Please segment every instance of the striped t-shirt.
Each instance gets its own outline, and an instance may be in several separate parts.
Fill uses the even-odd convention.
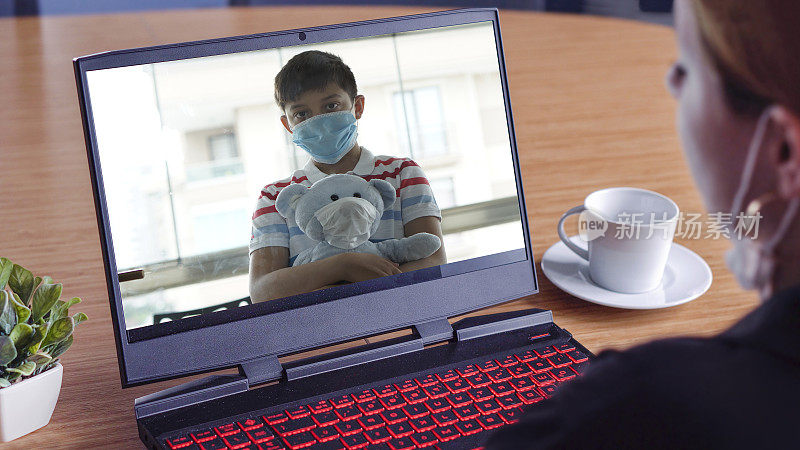
[[[397,192],[397,198],[394,205],[385,209],[378,229],[369,240],[376,242],[387,239],[405,237],[403,225],[419,217],[434,216],[441,219],[441,215],[428,181],[420,167],[411,159],[379,155],[375,156],[365,148],[361,146],[361,155],[354,169],[348,173],[358,175],[367,180],[378,179],[386,180],[394,186]],[[314,246],[317,242],[307,237],[292,219],[285,219],[275,209],[275,200],[281,189],[293,183],[299,183],[308,187],[326,176],[310,159],[303,169],[295,171],[292,176],[267,185],[261,191],[252,220],[252,233],[249,249],[251,253],[258,249],[271,246],[289,247],[290,266],[299,253]]]

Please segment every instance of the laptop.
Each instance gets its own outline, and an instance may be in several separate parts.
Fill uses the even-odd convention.
[[[122,385],[128,387],[194,375],[192,381],[137,399],[133,406],[141,441],[151,449],[411,449],[416,448],[469,449],[481,447],[494,429],[518,421],[521,414],[557,392],[557,387],[582,374],[593,355],[554,322],[550,311],[535,309],[490,314],[477,311],[538,292],[496,9],[466,9],[110,52],[75,58],[74,65],[92,179]],[[440,237],[440,261],[423,259],[399,273],[306,289],[270,299],[250,296],[249,264],[262,235],[282,232],[291,250],[296,239],[310,239],[291,219],[262,226],[257,220],[266,197],[291,184],[317,185],[304,178],[325,178],[283,125],[274,87],[275,75],[297,55],[314,50],[337,56],[352,72],[364,101],[357,125],[360,156],[350,175],[394,183],[395,203],[386,202],[379,224],[404,234],[406,225],[424,216]]]

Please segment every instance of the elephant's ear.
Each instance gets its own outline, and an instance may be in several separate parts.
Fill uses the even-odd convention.
[[[394,204],[396,197],[396,191],[394,187],[388,182],[384,180],[374,179],[368,182],[370,185],[377,189],[380,194],[384,204],[384,209],[391,208]]]
[[[309,188],[299,183],[294,183],[282,189],[276,199],[275,206],[279,214],[285,218],[294,218],[297,203],[301,197],[309,191]]]

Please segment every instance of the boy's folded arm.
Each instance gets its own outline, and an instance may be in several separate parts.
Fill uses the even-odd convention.
[[[441,227],[441,222],[439,218],[435,216],[423,216],[407,222],[404,226],[404,233],[406,237],[422,232],[426,232],[436,235],[441,240],[441,245],[437,251],[428,257],[413,261],[408,262],[400,265],[400,271],[407,272],[423,268],[445,264],[447,262],[446,255]]]
[[[336,262],[334,258],[328,258],[294,267],[288,267],[289,255],[289,250],[285,247],[272,246],[254,250],[250,257],[250,267],[249,278],[250,296],[253,303],[281,298],[311,291],[336,283],[342,279],[341,268]]]

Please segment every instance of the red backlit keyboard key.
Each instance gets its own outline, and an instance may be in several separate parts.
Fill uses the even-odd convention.
[[[465,391],[469,389],[470,385],[466,380],[462,379],[457,379],[443,383],[451,392],[456,393]]]
[[[566,353],[573,362],[579,363],[584,362],[588,360],[588,356],[581,352],[576,350],[574,350],[567,353]]]
[[[557,353],[555,348],[552,346],[548,346],[543,348],[537,349],[534,350],[536,354],[540,357],[547,357]]]
[[[439,442],[434,434],[429,431],[418,433],[411,436],[412,441],[416,444],[418,448],[423,448],[432,446]]]
[[[507,369],[511,374],[515,378],[521,378],[529,375],[533,372],[527,364],[518,364],[518,365],[510,367]]]
[[[546,359],[537,359],[528,363],[529,367],[536,373],[541,373],[547,371],[553,367],[551,363]]]
[[[561,353],[566,353],[576,349],[575,348],[574,346],[568,343],[565,343],[554,346],[557,351]]]
[[[373,390],[378,397],[386,397],[397,393],[397,391],[395,387],[390,384],[377,388],[373,389]]]
[[[405,399],[398,394],[394,394],[380,399],[380,401],[384,407],[384,408],[389,410],[399,408],[405,405],[406,403]]]
[[[340,417],[341,420],[349,420],[357,418],[362,415],[361,411],[354,405],[350,405],[336,410],[336,414]]]
[[[418,386],[416,382],[412,380],[406,380],[398,384],[395,384],[395,386],[399,391],[403,392],[411,390],[417,388]]]
[[[436,374],[437,378],[441,381],[450,381],[455,379],[459,377],[458,373],[455,370],[451,369],[450,370]]]
[[[472,398],[466,393],[461,393],[457,394],[454,394],[448,397],[447,398],[448,402],[454,407],[463,406],[472,403]]]
[[[477,420],[483,428],[488,430],[499,427],[506,424],[505,423],[498,414],[488,414],[490,415],[485,415],[481,417],[477,418]]]
[[[263,418],[265,422],[271,425],[287,421],[288,417],[282,412],[277,412],[279,413],[275,413],[264,416]]]
[[[499,415],[506,423],[511,424],[515,423],[519,421],[522,415],[522,410],[518,408],[508,410],[499,412]]]
[[[452,410],[448,410],[439,413],[435,413],[430,416],[435,422],[441,426],[451,425],[459,420],[456,414]]]
[[[395,423],[407,420],[407,416],[405,414],[402,410],[394,410],[390,411],[386,411],[380,414],[387,424]]]
[[[394,437],[399,438],[403,437],[408,436],[414,433],[414,430],[407,421],[387,425],[387,429]]]
[[[267,428],[260,428],[253,430],[249,431],[246,433],[250,439],[252,441],[256,443],[266,442],[274,438],[274,434]]]
[[[440,399],[432,399],[425,402],[426,407],[433,413],[438,412],[452,408],[450,404],[446,399],[438,398]]]
[[[483,430],[480,424],[475,420],[467,420],[455,424],[455,426],[461,434],[465,435],[465,436],[477,433]]]
[[[554,379],[549,372],[544,372],[542,373],[531,375],[531,379],[539,386],[544,386],[552,384],[556,381]]]
[[[578,374],[569,367],[560,368],[554,369],[550,373],[559,381],[565,381],[573,378]]]
[[[316,414],[329,411],[333,409],[330,403],[326,400],[321,400],[317,402],[307,406],[312,413]]]
[[[462,376],[468,376],[476,374],[480,371],[479,370],[477,366],[473,364],[471,364],[457,369],[457,372]]]
[[[342,441],[348,449],[358,449],[363,448],[369,445],[369,442],[366,437],[363,433],[353,434],[354,435],[346,436],[341,438]]]
[[[261,449],[262,450],[285,450],[286,448],[280,439],[274,439],[263,443],[260,443],[258,448],[257,446],[255,450]]]
[[[406,414],[410,418],[415,418],[423,416],[430,414],[430,412],[427,407],[423,404],[415,404],[413,405],[407,405],[402,409]]]
[[[295,450],[308,447],[312,445],[317,442],[316,439],[310,432],[306,431],[306,432],[283,437],[284,441],[291,450]]]
[[[464,406],[451,409],[461,420],[467,420],[476,417],[482,413],[472,404]]]
[[[572,366],[573,370],[575,370],[579,375],[584,373],[587,368],[588,368],[589,364],[588,362],[584,362],[582,363],[574,363]]]
[[[525,391],[531,389],[537,385],[532,380],[532,379],[528,377],[513,379],[509,381],[509,382],[515,390],[520,391]]]
[[[391,435],[385,427],[382,427],[370,430],[364,432],[364,434],[371,443],[377,444],[389,441],[392,437]]]
[[[192,438],[197,442],[202,442],[210,440],[215,438],[218,436],[211,430],[205,430],[197,432],[191,434]]]
[[[555,392],[557,388],[557,386],[553,384],[546,386],[540,388],[541,392],[548,398],[552,396]]]
[[[508,355],[508,356],[496,360],[500,366],[505,367],[506,367],[512,366],[518,364],[519,361],[517,359],[514,355]]]
[[[334,426],[339,432],[342,436],[345,436],[361,432],[362,428],[360,424],[357,420],[349,420],[351,421],[340,422],[334,425]]]
[[[247,431],[262,427],[263,423],[257,419],[252,418],[248,418],[248,419],[238,422],[239,427],[243,430]]]
[[[281,436],[283,437],[301,433],[316,427],[316,425],[310,417],[305,417],[303,418],[297,419],[273,425],[272,426],[275,431]]]
[[[493,381],[489,377],[482,373],[474,375],[465,377],[464,378],[471,386],[476,387],[482,387],[488,385]]]
[[[532,351],[529,351],[531,350],[521,353],[515,355],[520,362],[528,362],[537,359],[537,355]]]
[[[500,367],[497,363],[497,362],[493,360],[490,360],[478,365],[477,365],[480,371],[487,372],[493,370],[494,370]]]
[[[412,404],[421,402],[428,399],[427,395],[420,389],[418,388],[416,389],[407,391],[402,394],[405,399],[407,403]]]
[[[239,428],[235,423],[226,424],[216,427],[215,426],[215,430],[219,436],[223,437],[237,433],[241,432]]]
[[[369,430],[381,427],[386,423],[380,415],[373,415],[371,416],[363,417],[358,419],[358,421],[361,425],[364,430]]]
[[[341,395],[330,399],[331,404],[336,408],[342,408],[354,404],[354,402],[349,395]]]
[[[460,437],[461,435],[456,428],[451,425],[441,426],[433,430],[433,432],[441,442],[445,442]]]
[[[215,438],[215,439],[198,444],[198,447],[202,450],[227,450],[228,446],[223,442],[221,438]]]
[[[327,412],[323,412],[318,414],[314,414],[311,416],[314,421],[318,426],[322,427],[333,424],[339,421],[340,419],[332,410]]]
[[[381,412],[385,409],[381,403],[376,399],[368,401],[358,404],[358,407],[364,415],[370,415],[377,414]]]
[[[376,398],[376,396],[371,389],[368,389],[351,395],[354,400],[359,403],[367,402]]]
[[[391,450],[408,450],[413,449],[416,447],[413,441],[407,438],[401,438],[397,439],[393,439],[386,442]]]
[[[484,415],[487,415],[501,410],[502,408],[495,398],[490,400],[481,401],[475,403],[475,407]]]
[[[247,446],[251,443],[249,438],[246,434],[242,433],[239,433],[222,438],[227,446],[231,449],[239,449]]]
[[[496,383],[504,381],[512,378],[511,374],[509,373],[507,369],[503,368],[499,368],[492,371],[487,372],[486,374],[490,379]]]
[[[510,409],[521,406],[523,403],[517,395],[506,395],[508,396],[499,397],[496,399],[503,409]]]
[[[194,443],[192,439],[188,436],[182,436],[178,437],[172,438],[166,440],[167,445],[172,449],[177,449],[189,446]]]
[[[339,433],[337,429],[333,426],[322,427],[311,430],[311,432],[319,442],[326,442],[335,439],[339,437]]]
[[[299,407],[287,409],[285,412],[291,419],[295,419],[309,416],[310,412],[307,408],[303,406],[299,406]]]
[[[530,404],[537,403],[545,398],[535,389],[523,392],[517,394],[520,398],[525,404]]]
[[[430,417],[426,416],[427,417],[420,417],[415,419],[411,419],[407,422],[418,432],[422,432],[426,431],[431,430],[437,426],[436,422]]]
[[[555,354],[547,358],[555,368],[565,367],[571,364],[572,360],[565,354],[559,354]]]
[[[451,393],[444,385],[438,383],[423,388],[423,390],[429,397],[433,399],[443,397]]]
[[[435,375],[431,374],[423,377],[417,378],[416,381],[420,386],[424,387],[432,385],[439,382]]]
[[[508,381],[504,381],[504,382],[493,384],[488,387],[496,396],[503,396],[511,394],[515,392],[515,390],[512,386]]]
[[[475,401],[479,401],[489,399],[494,397],[494,395],[490,389],[486,388],[474,388],[468,391],[467,391],[471,398]]]

